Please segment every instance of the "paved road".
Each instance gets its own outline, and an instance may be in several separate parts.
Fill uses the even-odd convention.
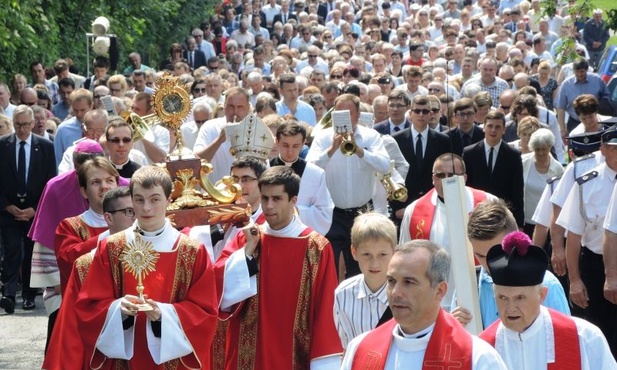
[[[38,295],[36,299],[36,309],[32,311],[25,311],[21,309],[22,300],[18,296],[15,314],[8,315],[0,308],[0,369],[13,370],[23,369],[32,370],[41,368],[46,337],[47,323],[47,317],[42,300],[42,296]]]

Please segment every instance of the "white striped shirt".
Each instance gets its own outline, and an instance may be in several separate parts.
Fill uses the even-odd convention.
[[[358,335],[371,330],[375,328],[381,317],[388,306],[386,290],[386,283],[373,294],[366,284],[363,275],[361,274],[345,280],[341,283],[335,291],[334,320],[340,337],[343,348],[346,348],[349,342]]]

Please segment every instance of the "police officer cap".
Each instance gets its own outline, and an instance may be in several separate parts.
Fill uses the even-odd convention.
[[[617,145],[617,131],[614,126],[611,128],[606,130],[602,132],[601,136],[601,140],[602,144],[613,145]]]
[[[592,133],[586,133],[567,137],[569,147],[577,156],[581,156],[592,153],[598,150],[601,144],[601,136],[602,132],[594,132]]]
[[[517,231],[505,236],[502,243],[494,246],[490,249],[486,257],[489,271],[494,284],[504,286],[534,286],[542,283],[548,266],[548,257],[542,248],[531,245],[531,241],[525,233]]]

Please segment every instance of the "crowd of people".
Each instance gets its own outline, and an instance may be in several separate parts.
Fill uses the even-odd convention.
[[[609,97],[606,81],[594,73],[609,37],[602,10],[581,15],[575,0],[558,2],[557,14],[546,16],[538,0],[322,0],[233,0],[169,48],[169,57],[146,66],[137,50],[129,54],[126,66],[114,74],[106,57],[95,57],[92,76],[81,77],[69,58],[58,59],[51,68],[33,60],[29,78],[20,74],[0,86],[0,249],[2,290],[0,308],[7,314],[36,308],[35,297],[41,290],[49,321],[43,370],[134,368],[143,369],[385,369],[447,367],[474,369],[617,369],[617,229],[615,183],[617,176],[617,130],[601,122],[599,112]],[[169,173],[155,165],[168,161],[180,141],[185,155],[211,162],[210,183],[231,178],[243,191],[237,202],[252,210],[247,225],[193,225],[178,231],[166,216],[174,185]],[[458,175],[467,183],[461,205],[470,214],[466,231],[476,261],[479,314],[460,303],[451,265],[467,263],[450,258],[457,241],[450,240],[443,180]],[[139,131],[127,116],[153,117],[157,80],[169,73],[190,93],[191,111],[178,131],[159,122]],[[484,330],[478,337],[468,334],[464,327],[477,319]],[[407,189],[395,196],[392,187]]]

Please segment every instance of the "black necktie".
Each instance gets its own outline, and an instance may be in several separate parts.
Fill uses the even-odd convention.
[[[462,139],[463,145],[463,147],[467,147],[467,146],[471,145],[471,140],[469,135],[465,134],[464,133]]]
[[[394,132],[399,132],[400,131],[400,127],[399,126],[395,126],[394,128]]]
[[[193,56],[193,52],[191,51],[189,55],[189,64],[191,68],[192,70],[194,66],[193,62],[194,60]]]
[[[417,134],[417,139],[415,151],[418,168],[420,170],[422,166],[423,157],[423,153],[422,138],[421,134]]]
[[[489,152],[488,165],[489,172],[492,176],[493,170],[493,161],[494,149],[495,148],[491,147]]]
[[[26,156],[25,147],[26,141],[20,141],[20,145],[18,157],[18,194],[25,195],[27,191],[26,180]]]
[[[287,16],[284,12],[282,16],[283,22],[281,23],[286,24]]]

